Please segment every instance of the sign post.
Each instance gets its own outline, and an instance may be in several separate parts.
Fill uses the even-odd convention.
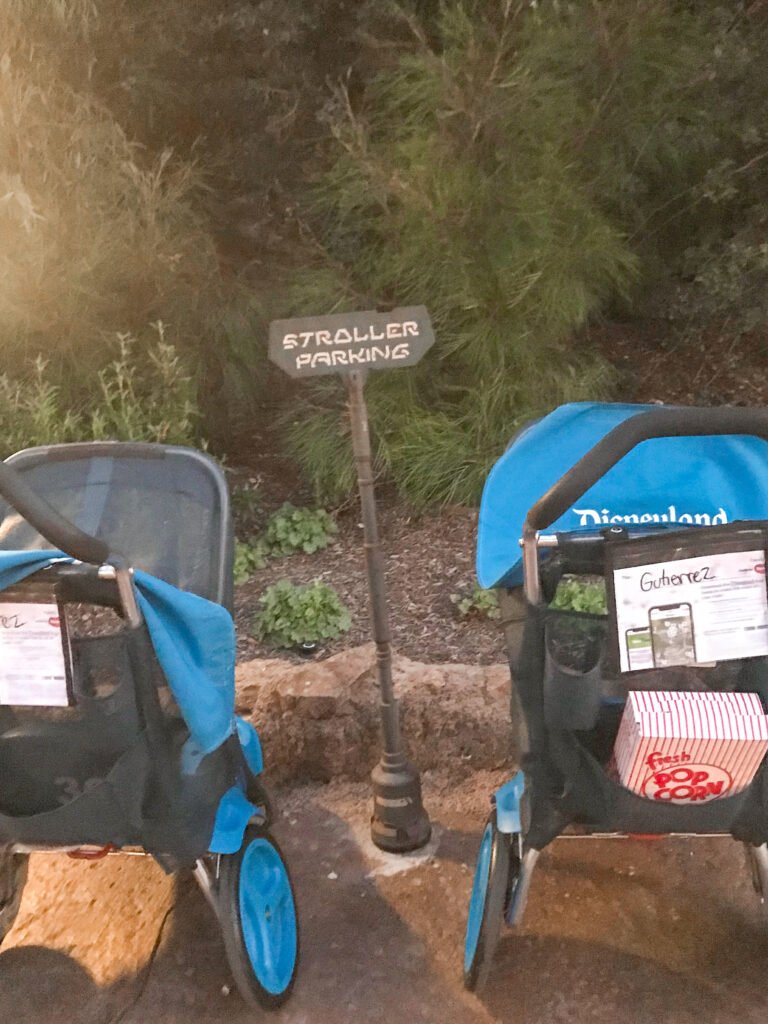
[[[406,758],[403,747],[398,707],[393,688],[391,636],[387,609],[382,550],[378,533],[371,451],[364,386],[368,370],[416,364],[435,339],[425,307],[398,308],[388,313],[367,312],[275,321],[270,326],[270,358],[294,378],[339,372],[347,378],[352,439],[361,504],[373,634],[375,643],[384,754],[372,774],[374,808],[371,827],[373,841],[379,848],[392,852],[405,852],[422,847],[432,834],[429,819],[423,807],[419,774]]]

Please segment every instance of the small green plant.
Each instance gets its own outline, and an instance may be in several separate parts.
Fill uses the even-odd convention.
[[[163,322],[152,324],[152,335],[140,341],[132,335],[118,334],[109,362],[89,378],[90,382],[79,399],[59,383],[58,371],[40,355],[33,361],[22,365],[13,376],[0,372],[0,433],[3,456],[28,446],[87,440],[123,440],[189,444],[195,440],[199,414],[196,406],[192,376],[173,346],[166,341]]]
[[[262,514],[262,503],[259,492],[258,480],[252,477],[234,481],[231,491],[233,513],[237,531],[240,536],[244,536],[255,531]]]
[[[147,342],[125,333],[117,333],[118,347],[113,360],[98,373],[99,392],[90,415],[88,431],[96,439],[109,438],[182,444],[194,437],[199,414],[196,404],[194,384],[190,373],[172,344],[166,340],[166,326],[161,320],[150,325],[152,334]]]
[[[474,617],[479,617],[491,619],[497,619],[500,614],[496,593],[492,590],[482,588],[479,584],[475,583],[469,596],[456,593],[451,595],[451,600],[457,607],[458,612],[463,618]]]
[[[333,588],[318,579],[307,585],[296,585],[284,579],[268,587],[260,601],[263,607],[254,619],[254,632],[257,637],[280,647],[287,648],[319,640],[336,638],[349,629],[351,624],[351,615]]]
[[[333,518],[327,511],[320,509],[297,508],[290,503],[285,503],[272,516],[267,526],[264,539],[267,551],[275,555],[287,555],[301,551],[310,554],[327,546],[330,542],[331,536],[337,532],[337,526]]]
[[[552,608],[605,616],[607,612],[605,584],[603,580],[572,576],[566,575],[559,581],[555,595],[550,605]]]
[[[235,540],[234,561],[233,567],[235,584],[239,585],[248,581],[255,573],[266,565],[263,542],[257,538],[246,542]]]

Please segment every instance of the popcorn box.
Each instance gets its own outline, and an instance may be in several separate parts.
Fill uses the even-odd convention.
[[[749,785],[768,748],[768,721],[757,694],[695,692],[630,691],[614,746],[615,768],[623,786],[649,799],[682,804],[702,802],[740,792]]]

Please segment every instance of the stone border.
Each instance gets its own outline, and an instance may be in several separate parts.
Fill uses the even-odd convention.
[[[279,659],[255,660],[236,666],[237,711],[256,726],[263,744],[268,777],[275,782],[367,778],[381,754],[375,644],[366,644],[321,661],[298,664]],[[411,759],[421,772],[436,768],[499,768],[510,764],[509,671],[507,665],[428,665],[395,654],[393,666],[395,689],[400,705],[403,732]]]

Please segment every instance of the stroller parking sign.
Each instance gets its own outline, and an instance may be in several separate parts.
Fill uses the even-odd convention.
[[[422,804],[420,782],[417,770],[407,761],[400,731],[399,713],[393,685],[391,637],[387,611],[383,558],[376,517],[373,464],[364,388],[368,370],[391,369],[415,365],[435,341],[431,320],[425,306],[398,307],[388,312],[369,311],[342,313],[272,321],[269,331],[269,358],[294,379],[334,373],[344,377],[348,389],[351,437],[358,478],[370,598],[372,630],[376,646],[384,756],[372,773],[374,805],[371,827],[374,844],[391,852],[404,852],[421,847],[428,841],[432,827]]]
[[[314,317],[277,320],[271,323],[269,333],[269,355],[271,360],[292,377],[300,378],[318,375],[410,366],[418,362],[434,341],[434,334],[428,312],[424,306],[398,308],[386,313],[371,311],[335,314]]]

